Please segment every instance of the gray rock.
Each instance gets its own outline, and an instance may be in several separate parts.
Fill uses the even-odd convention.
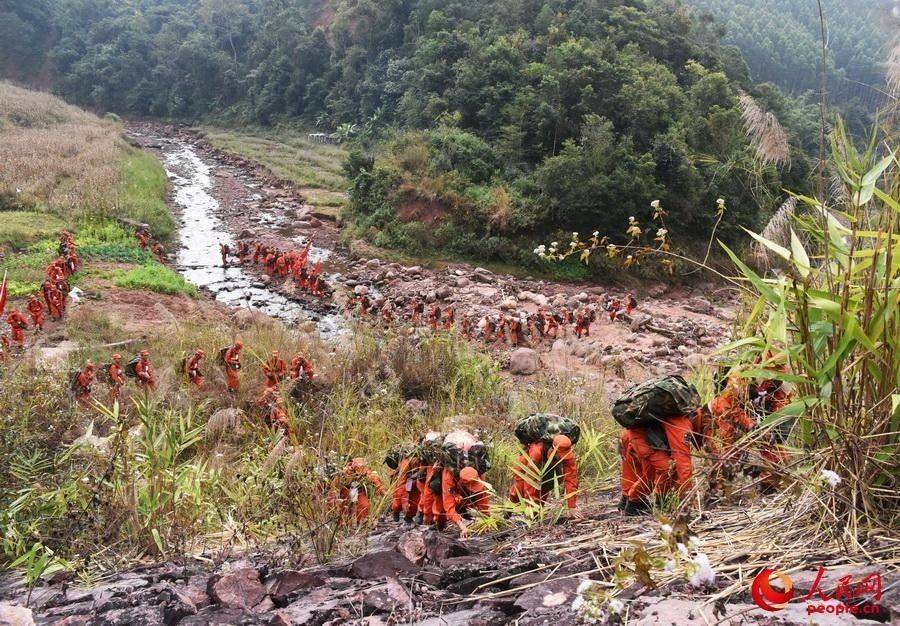
[[[134,607],[111,610],[104,613],[94,622],[97,626],[133,626],[139,624],[142,626],[160,626],[164,624],[164,617],[162,607],[156,606],[139,606]]]
[[[521,375],[531,375],[538,371],[540,364],[538,353],[534,350],[529,348],[517,348],[510,353],[509,369],[512,374]]]
[[[435,563],[442,563],[451,558],[467,556],[472,552],[467,548],[465,544],[439,531],[429,530],[424,534],[423,539],[426,550],[425,555],[428,561]]]
[[[548,608],[564,606],[570,606],[577,595],[577,589],[582,580],[574,578],[564,578],[555,580],[532,587],[520,595],[515,601],[516,606],[526,611],[538,608]]]
[[[314,590],[302,598],[284,608],[274,612],[270,622],[271,626],[300,626],[310,624],[314,618],[317,624],[324,623],[338,609],[341,599],[336,597],[333,590],[322,587]]]
[[[630,329],[634,332],[637,332],[641,330],[653,320],[652,316],[648,314],[644,313],[636,313],[633,317],[630,325]]]
[[[395,614],[398,610],[407,613],[413,611],[413,603],[412,598],[407,590],[396,578],[390,577],[385,585],[381,585],[364,591],[361,595],[361,602],[364,614],[379,613]]]
[[[354,294],[359,296],[363,295],[367,295],[369,292],[369,288],[365,285],[357,284],[353,289]]]
[[[435,297],[441,300],[445,300],[451,296],[452,290],[447,285],[442,285],[435,290]]]

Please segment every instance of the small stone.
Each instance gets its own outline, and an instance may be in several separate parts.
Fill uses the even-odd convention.
[[[399,538],[397,543],[396,550],[411,562],[418,565],[423,564],[426,554],[426,545],[423,533],[419,530],[412,530],[402,534]]]

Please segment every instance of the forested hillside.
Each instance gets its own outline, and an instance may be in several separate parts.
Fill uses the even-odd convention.
[[[729,208],[719,233],[730,239],[739,224],[754,226],[782,202],[783,188],[807,189],[810,154],[817,152],[817,112],[812,102],[753,82],[738,48],[721,43],[723,28],[675,0],[449,0],[279,0],[204,0],[185,2],[166,0],[11,0],[0,22],[18,35],[43,33],[14,48],[5,70],[21,81],[43,72],[53,77],[53,88],[68,100],[101,111],[189,120],[216,118],[266,124],[287,120],[357,140],[363,149],[347,166],[354,183],[349,212],[359,234],[380,245],[520,262],[529,258],[535,233],[600,228],[623,233],[630,215],[645,220],[651,200],[660,199],[672,217],[690,229],[708,231],[716,217],[714,200],[723,196]],[[783,159],[761,160],[747,133],[747,106],[784,129]]]
[[[818,89],[821,64],[821,25],[816,0],[686,0],[689,5],[708,12],[727,29],[725,41],[739,46],[750,69],[752,78],[758,81],[771,81],[787,89],[797,91]],[[890,13],[895,3],[890,0],[823,0],[829,55],[829,77],[833,82],[831,89],[847,94],[855,95],[868,105],[877,92],[863,89],[859,83],[878,87],[884,83],[883,62],[887,55],[888,38],[892,27]]]

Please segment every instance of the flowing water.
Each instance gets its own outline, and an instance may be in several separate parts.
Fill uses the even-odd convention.
[[[323,335],[332,335],[340,330],[340,317],[332,315],[324,315],[298,300],[293,300],[269,288],[257,278],[247,273],[239,266],[222,267],[219,244],[227,244],[232,250],[236,249],[236,242],[229,232],[226,224],[217,216],[221,205],[212,195],[213,183],[212,168],[188,145],[176,142],[167,142],[163,147],[166,170],[172,185],[174,202],[178,207],[180,216],[179,235],[182,247],[176,255],[176,266],[189,282],[213,292],[217,300],[237,308],[248,307],[289,323],[310,319],[316,321]],[[318,249],[312,258],[327,256],[328,250]]]

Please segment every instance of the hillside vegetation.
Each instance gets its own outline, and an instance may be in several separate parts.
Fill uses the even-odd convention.
[[[496,0],[377,2],[292,0],[276,3],[251,0],[181,3],[164,0],[90,1],[88,11],[72,0],[23,7],[15,0],[10,12],[55,35],[42,54],[54,73],[54,89],[73,103],[122,114],[262,124],[289,122],[359,145],[363,151],[347,165],[353,188],[348,215],[369,242],[419,253],[422,249],[528,265],[536,234],[599,227],[620,230],[653,199],[661,198],[675,219],[694,229],[710,229],[709,207],[723,195],[731,208],[719,230],[724,239],[734,239],[738,225],[757,226],[783,201],[783,188],[807,190],[810,154],[817,152],[816,107],[800,97],[788,97],[770,85],[753,85],[740,51],[721,42],[722,29],[676,1]],[[740,103],[744,94],[783,127],[787,158],[776,165],[758,159]],[[338,176],[311,182],[301,163],[275,163],[290,141],[280,147],[218,137],[219,145],[268,161],[291,177],[335,192]],[[321,193],[324,202],[334,205],[338,199]]]

